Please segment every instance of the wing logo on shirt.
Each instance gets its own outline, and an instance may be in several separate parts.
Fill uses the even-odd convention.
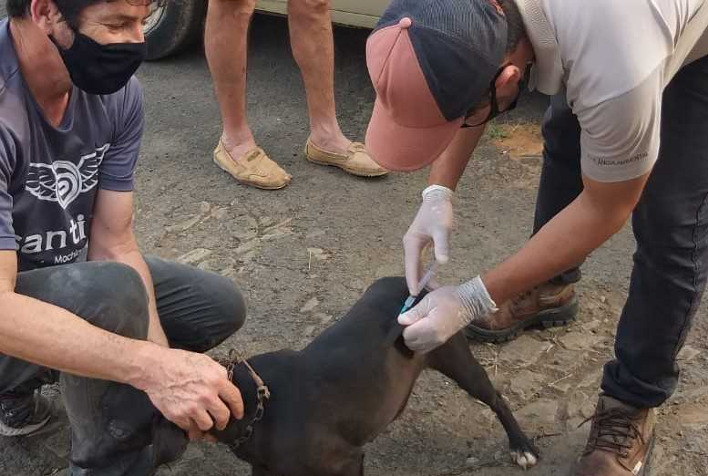
[[[111,144],[107,144],[97,149],[94,153],[82,156],[78,165],[68,161],[55,161],[51,164],[39,163],[30,163],[24,189],[40,200],[57,202],[64,210],[83,193],[90,191],[99,183],[99,168]]]

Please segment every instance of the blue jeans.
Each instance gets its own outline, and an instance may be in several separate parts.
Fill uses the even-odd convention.
[[[703,58],[683,68],[665,90],[663,97],[660,155],[632,218],[633,229],[637,244],[628,297],[619,322],[615,343],[615,360],[605,364],[602,389],[606,394],[638,407],[655,407],[661,405],[675,390],[679,375],[676,357],[685,340],[705,288],[708,257],[708,58]],[[546,114],[543,129],[545,143],[544,160],[537,202],[534,230],[538,230],[579,195],[583,188],[580,167],[580,125],[562,96],[555,96]],[[576,282],[580,277],[580,271],[573,269],[555,279],[565,282]]]
[[[127,385],[63,374],[60,378],[63,398],[72,429],[71,476],[140,476],[153,474],[155,467],[178,458],[188,443],[184,432],[164,419],[154,407],[145,393]],[[41,269],[18,274],[16,292],[64,308],[94,325],[123,336],[143,340],[147,338],[148,320],[148,299],[143,283],[137,272],[127,266],[106,262],[89,262]],[[244,300],[231,281],[218,275],[154,258],[146,258],[154,283],[158,311],[162,326],[172,347],[198,352],[203,352],[219,344],[243,325],[246,312]],[[30,391],[39,384],[48,382],[51,371],[15,358],[0,355],[0,393]]]

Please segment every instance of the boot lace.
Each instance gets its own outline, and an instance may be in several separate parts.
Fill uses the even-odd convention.
[[[582,422],[579,427],[590,421],[594,421],[594,425],[598,431],[591,431],[591,436],[588,442],[586,452],[597,449],[614,452],[622,457],[627,457],[633,446],[634,440],[639,439],[643,442],[643,438],[641,433],[632,417],[625,412],[619,409],[612,409],[599,412]]]

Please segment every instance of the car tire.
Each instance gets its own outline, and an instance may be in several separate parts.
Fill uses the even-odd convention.
[[[207,0],[168,0],[162,3],[148,19],[144,31],[147,44],[147,60],[157,60],[176,53],[191,45],[202,36],[204,22],[207,6]]]

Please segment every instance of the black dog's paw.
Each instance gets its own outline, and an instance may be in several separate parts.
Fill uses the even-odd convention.
[[[513,463],[519,466],[523,469],[526,470],[535,466],[540,458],[540,453],[533,443],[524,437],[523,440],[517,441],[511,444],[510,445],[510,456]]]

